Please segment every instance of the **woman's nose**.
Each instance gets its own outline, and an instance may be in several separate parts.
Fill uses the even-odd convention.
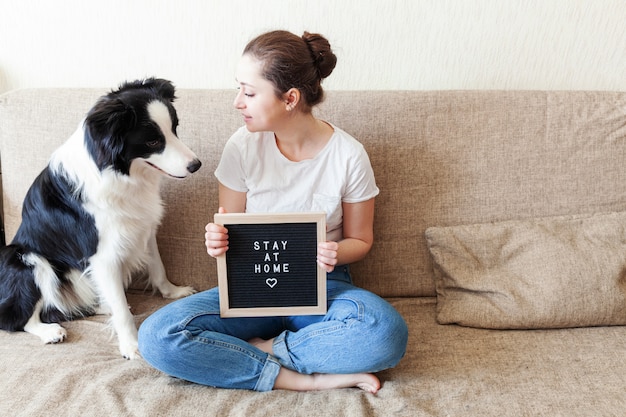
[[[244,106],[242,98],[242,91],[238,91],[238,92],[233,103],[234,107],[237,109],[242,109]]]

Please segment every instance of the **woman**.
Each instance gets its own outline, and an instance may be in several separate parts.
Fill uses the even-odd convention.
[[[327,215],[327,241],[319,244],[317,262],[327,273],[328,313],[324,316],[269,317],[222,319],[219,314],[218,289],[214,288],[171,303],[148,318],[139,329],[140,352],[150,364],[168,374],[205,385],[263,391],[274,389],[307,390],[354,387],[376,394],[381,383],[373,373],[396,365],[405,353],[408,334],[405,322],[393,307],[376,295],[352,285],[348,265],[365,257],[373,243],[374,198],[378,193],[369,159],[362,145],[341,129],[312,115],[312,108],[323,99],[321,81],[333,71],[337,60],[324,36],[305,32],[301,37],[285,31],[273,31],[253,39],[246,47],[237,69],[236,78],[240,88],[233,105],[242,113],[245,124],[228,141],[215,174],[219,182],[219,211],[223,213],[325,211]],[[206,227],[205,242],[208,254],[215,257],[228,251],[228,230],[224,227],[210,222]]]

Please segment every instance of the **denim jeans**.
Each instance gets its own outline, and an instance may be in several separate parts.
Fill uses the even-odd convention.
[[[348,267],[343,265],[328,275],[327,286],[328,311],[326,315],[279,317],[221,318],[219,314],[219,299],[217,287],[173,302],[148,317],[139,328],[139,350],[144,359],[154,367],[170,375],[197,383],[216,387],[267,391],[272,389],[281,366],[304,374],[319,373],[341,373],[376,372],[395,366],[405,354],[408,337],[408,329],[402,317],[389,303],[372,293],[352,285]],[[267,339],[274,338],[272,356],[245,341],[256,337]]]

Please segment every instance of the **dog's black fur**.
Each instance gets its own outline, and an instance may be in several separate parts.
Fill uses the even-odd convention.
[[[126,83],[98,100],[72,137],[54,153],[48,165],[33,182],[24,200],[21,225],[11,243],[0,250],[0,328],[9,331],[25,330],[39,336],[45,343],[55,343],[66,339],[65,329],[54,323],[96,313],[101,305],[111,313],[113,325],[120,339],[120,350],[125,357],[136,357],[136,329],[127,308],[122,311],[126,302],[123,292],[131,274],[142,269],[148,269],[151,284],[168,297],[181,297],[194,292],[190,287],[177,287],[167,281],[156,245],[156,229],[163,214],[158,185],[163,176],[182,178],[196,171],[202,165],[195,155],[176,136],[177,114],[172,104],[175,98],[175,89],[170,81],[150,78]]]

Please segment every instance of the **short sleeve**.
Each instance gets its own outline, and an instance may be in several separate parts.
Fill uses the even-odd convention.
[[[347,203],[356,203],[366,201],[378,195],[379,190],[376,184],[373,169],[367,153],[363,146],[359,143],[359,152],[356,153],[352,163],[354,164],[350,169],[350,175],[346,190],[342,200]]]

